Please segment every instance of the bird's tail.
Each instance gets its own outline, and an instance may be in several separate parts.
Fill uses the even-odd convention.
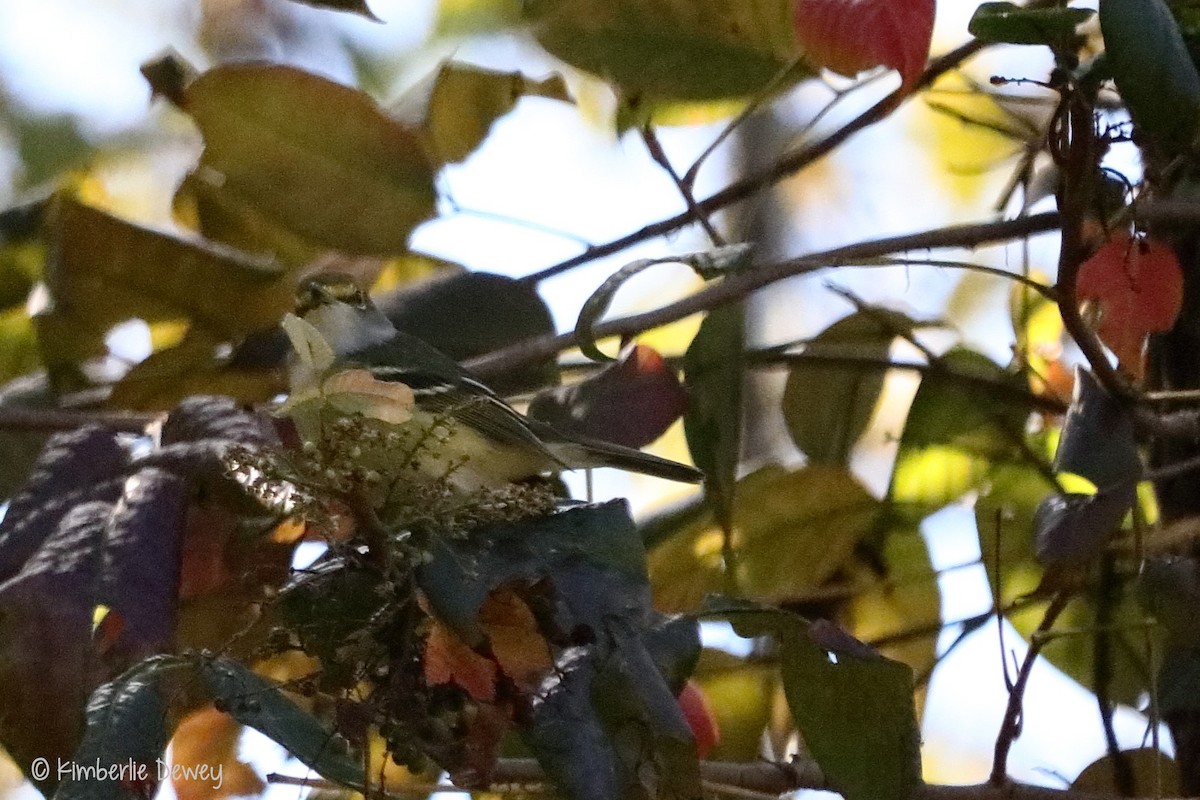
[[[629,447],[591,438],[573,436],[569,439],[544,437],[543,440],[547,447],[563,464],[572,469],[607,467],[620,469],[678,482],[699,483],[704,479],[703,473],[695,468],[685,464],[653,455]]]

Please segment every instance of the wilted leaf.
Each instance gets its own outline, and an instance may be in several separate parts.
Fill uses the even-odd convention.
[[[1058,45],[1066,42],[1076,35],[1076,29],[1096,12],[1090,9],[1072,8],[1025,8],[1009,2],[984,2],[976,9],[967,27],[970,34],[985,42],[1036,45]]]
[[[171,776],[171,785],[178,800],[222,800],[229,797],[257,795],[266,790],[266,784],[258,775],[252,766],[238,757],[243,731],[243,727],[230,717],[212,708],[206,708],[189,715],[180,722],[171,741],[171,763],[178,766]],[[219,770],[219,780],[213,776],[214,770]]]
[[[728,531],[730,527],[736,480],[740,456],[743,415],[742,396],[745,329],[745,308],[741,302],[715,309],[706,316],[683,359],[685,382],[689,392],[689,407],[684,416],[684,429],[693,462],[705,475],[704,491],[714,508],[719,524]]]
[[[662,3],[643,0],[542,0],[526,4],[526,16],[532,23],[535,36],[549,52],[569,63],[613,82],[628,96],[643,94],[655,98],[700,100],[749,95],[761,89],[799,55],[789,18],[790,4],[784,0],[671,0]]]
[[[502,72],[455,61],[446,61],[389,107],[391,115],[411,129],[420,132],[430,153],[434,155],[439,164],[462,162],[483,143],[494,123],[513,109],[521,97],[539,97],[569,102],[571,98],[564,79],[556,74],[541,80],[532,79],[518,72]]]
[[[794,9],[796,38],[808,62],[851,77],[862,71],[879,66],[886,66],[899,71],[905,87],[912,86],[921,75],[928,57],[932,33],[935,8],[935,0],[797,0]]]
[[[622,350],[617,361],[580,382],[558,387],[538,394],[529,404],[528,415],[547,423],[559,431],[607,441],[638,449],[658,439],[686,410],[688,399],[674,369],[669,366],[659,353],[647,345],[631,344]]]
[[[1171,247],[1151,239],[1134,239],[1127,235],[1116,235],[1103,245],[1080,266],[1077,283],[1077,297],[1082,302],[1092,301],[1099,305],[1100,322],[1097,331],[1100,338],[1117,356],[1122,368],[1140,377],[1143,345],[1149,333],[1170,330],[1179,314],[1183,298],[1183,272]]]
[[[720,740],[720,731],[713,708],[700,684],[690,679],[685,685],[678,697],[678,702],[695,740],[697,754],[700,759],[705,759]]]
[[[240,64],[217,67],[203,74],[186,88],[183,107],[196,121],[206,145],[193,181],[221,204],[238,207],[326,248],[352,253],[385,255],[405,252],[411,229],[434,214],[433,168],[417,135],[389,118],[366,94],[290,67],[275,65]]]
[[[875,526],[882,507],[851,474],[837,468],[815,466],[792,472],[770,465],[739,480],[732,515],[733,544],[735,553],[734,583],[749,597],[768,602],[786,602],[817,588],[849,560],[856,546]],[[683,611],[695,610],[705,595],[722,588],[721,534],[711,513],[651,552],[651,567],[657,607]]]
[[[1168,158],[1190,148],[1196,132],[1196,120],[1200,118],[1200,78],[1167,3],[1162,0],[1100,0],[1099,19],[1105,43],[1108,66],[1140,136]]]
[[[213,658],[202,661],[201,672],[218,709],[224,711],[243,724],[254,728],[284,747],[296,758],[323,777],[351,788],[363,787],[362,764],[350,755],[344,741],[328,730],[314,717],[286,697],[278,685],[256,674],[244,665],[226,658]]]
[[[791,367],[785,387],[782,403],[785,424],[795,444],[812,462],[842,465],[847,463],[852,448],[868,425],[883,386],[887,371],[871,364],[821,364],[820,357],[884,361],[888,358],[892,342],[901,331],[911,331],[916,324],[903,314],[880,309],[854,313],[834,323],[807,344],[803,355],[815,357],[812,363],[802,361]]]
[[[887,800],[907,796],[920,781],[919,735],[912,702],[913,676],[909,667],[884,658],[842,632],[839,636],[821,635],[818,629],[799,616],[773,609],[714,602],[705,615],[728,619],[742,636],[772,635],[779,644],[784,688],[794,721],[832,788],[849,800]],[[846,639],[846,645],[836,644],[839,639]]]
[[[552,653],[543,633],[539,631],[535,617],[526,602],[513,590],[502,590],[491,593],[480,609],[480,622],[486,634],[497,665],[523,691],[533,691],[553,668]]]

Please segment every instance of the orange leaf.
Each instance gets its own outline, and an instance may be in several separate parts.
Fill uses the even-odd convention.
[[[499,590],[490,594],[480,609],[479,620],[485,631],[500,669],[523,691],[533,691],[553,668],[553,662],[547,641],[538,630],[536,621],[527,604],[511,590]]]
[[[473,699],[490,702],[494,699],[497,670],[496,664],[472,650],[448,628],[433,618],[429,633],[426,639],[423,664],[425,681],[430,686],[452,683],[462,687]]]
[[[1111,349],[1125,369],[1139,375],[1143,343],[1150,332],[1170,330],[1181,310],[1183,287],[1182,270],[1171,248],[1164,244],[1147,239],[1135,239],[1125,232],[1114,236],[1080,266],[1076,287],[1078,301],[1094,301],[1100,308],[1099,338]]]
[[[170,775],[172,785],[178,800],[217,800],[221,798],[237,796],[258,796],[267,786],[252,767],[238,758],[242,726],[230,716],[211,707],[191,714],[182,721],[172,739],[170,757],[172,767]],[[215,779],[216,769],[220,769],[220,781]]]
[[[796,0],[794,18],[797,40],[810,62],[847,76],[882,65],[895,69],[901,74],[904,88],[911,87],[920,76],[928,58],[935,12],[935,0]]]

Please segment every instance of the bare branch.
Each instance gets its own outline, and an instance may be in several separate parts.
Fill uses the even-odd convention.
[[[749,269],[709,286],[694,294],[655,310],[597,324],[593,331],[596,337],[633,335],[742,299],[754,291],[784,279],[828,268],[860,264],[871,259],[905,251],[944,248],[970,248],[1022,238],[1055,230],[1059,224],[1059,215],[1054,211],[1015,219],[945,227],[916,233],[861,242]],[[534,338],[470,360],[464,365],[483,377],[547,358],[576,345],[574,333]]]

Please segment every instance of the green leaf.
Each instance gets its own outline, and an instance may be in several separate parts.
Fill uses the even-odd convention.
[[[845,470],[819,465],[791,472],[777,466],[767,466],[738,481],[732,517],[734,555],[733,582],[747,596],[770,603],[791,600],[817,588],[849,562],[857,545],[875,529],[882,506]],[[656,601],[659,608],[687,611],[697,607],[705,595],[721,589],[723,576],[720,529],[712,513],[691,523],[684,533],[674,536],[653,551],[650,562]]]
[[[277,684],[255,673],[241,663],[225,658],[204,659],[200,669],[218,709],[226,712],[243,724],[254,728],[284,747],[296,758],[323,777],[347,787],[361,790],[365,783],[361,763],[348,752],[345,741],[328,730],[316,718],[287,698]]]
[[[539,97],[568,102],[573,101],[563,78],[557,73],[540,80],[530,78],[518,72],[502,72],[453,61],[446,61],[389,107],[389,114],[409,128],[420,132],[439,165],[462,162],[481,145],[496,121],[510,112],[522,97]]]
[[[1190,57],[1183,38],[1165,0],[1100,0],[1099,14],[1109,68],[1140,136],[1168,157],[1188,151],[1196,134],[1200,110],[1200,75]]]
[[[742,398],[745,326],[745,308],[742,302],[709,311],[683,358],[685,381],[690,393],[690,406],[684,417],[684,431],[693,461],[706,476],[704,492],[714,506],[719,524],[728,531],[730,527],[741,444],[743,407]]]
[[[842,465],[847,463],[852,449],[868,425],[882,389],[887,371],[871,364],[822,364],[820,358],[836,359],[841,358],[882,361],[887,359],[892,343],[900,331],[911,331],[916,324],[903,314],[880,309],[857,312],[834,323],[808,343],[803,352],[804,356],[814,358],[815,362],[800,362],[792,367],[785,386],[782,405],[785,424],[795,444],[812,462]]]
[[[1054,46],[1063,44],[1075,36],[1077,27],[1089,19],[1095,12],[1089,9],[1071,8],[1024,8],[1008,2],[984,2],[977,8],[968,25],[968,32],[984,42]]]
[[[150,322],[185,318],[212,334],[235,339],[249,332],[274,325],[294,303],[294,281],[276,265],[210,242],[193,240],[135,225],[68,197],[62,197],[56,210],[53,231],[54,246],[47,281],[55,302],[54,312],[65,319],[60,334],[78,339],[101,335],[115,324],[136,317]],[[83,329],[72,331],[71,322]]]
[[[940,358],[936,366],[924,376],[908,413],[889,494],[896,503],[915,505],[921,515],[956,500],[981,480],[993,463],[1021,458],[1025,424],[1032,407],[1025,395],[1025,383],[1020,375],[1007,372],[982,355],[965,349],[953,349]]]
[[[140,791],[152,796],[159,780],[158,766],[174,728],[167,715],[171,705],[178,700],[171,689],[183,675],[191,673],[194,665],[190,659],[173,656],[157,656],[134,666],[119,677],[97,689],[88,703],[86,734],[70,762],[84,768],[97,767],[113,774],[83,773],[65,780],[54,796],[58,800],[124,800]],[[56,766],[51,761],[51,775],[56,774]]]
[[[192,177],[192,190],[202,189],[206,198],[229,210],[239,209],[325,248],[358,254],[388,255],[405,252],[410,231],[435,213],[434,168],[417,134],[391,119],[366,94],[287,66],[240,64],[215,67],[194,80],[185,90],[183,107],[194,119],[204,138],[205,150]]]
[[[653,98],[700,100],[746,96],[757,92],[799,56],[791,19],[791,4],[783,0],[540,0],[525,4],[537,40],[552,54],[577,67],[612,81],[626,96],[645,95]]]
[[[913,675],[908,666],[886,659],[840,631],[830,623],[812,624],[795,614],[747,605],[722,604],[717,600],[704,614],[729,620],[741,636],[771,635],[778,641],[784,689],[796,726],[833,789],[849,800],[892,800],[907,797],[920,782],[919,734],[912,701]]]

